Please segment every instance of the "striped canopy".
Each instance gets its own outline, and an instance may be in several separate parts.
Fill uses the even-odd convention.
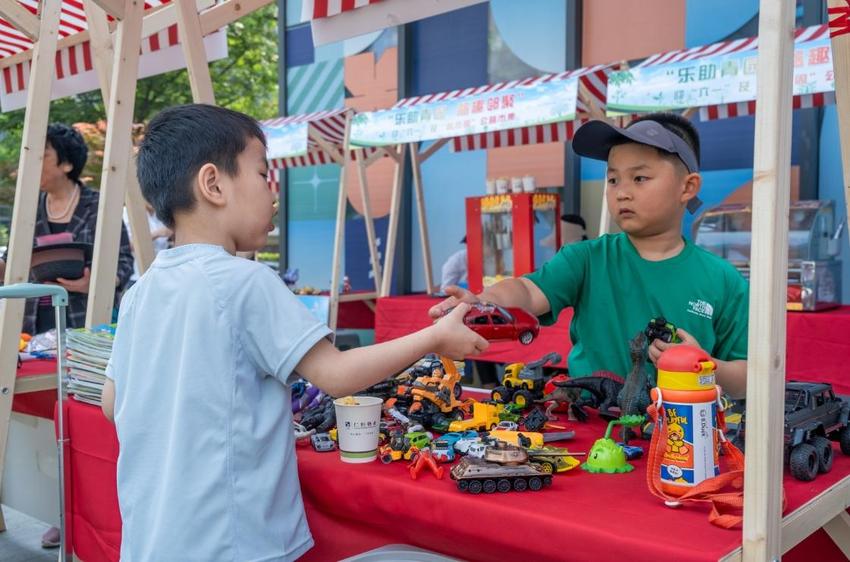
[[[362,7],[380,2],[382,0],[303,0],[302,9],[302,21],[311,21],[317,19],[330,17]]]
[[[405,108],[490,93],[494,93],[518,86],[532,86],[536,84],[576,77],[595,105],[601,108],[605,107],[608,73],[612,70],[612,65],[599,65],[553,74],[508,82],[403,99],[395,104],[393,108]],[[452,151],[461,151],[566,141],[572,138],[577,127],[582,123],[582,118],[572,121],[564,121],[550,124],[516,128],[456,137],[452,138]],[[580,114],[587,113],[590,109],[580,95],[576,105]]]
[[[73,35],[87,29],[86,19],[82,0],[63,0],[61,10],[59,32],[59,39]],[[34,43],[4,19],[0,18],[0,59],[8,57],[31,49]],[[39,4],[38,0],[17,0],[22,6],[37,16]],[[171,0],[145,0],[145,10],[147,10],[167,3]]]
[[[292,126],[306,123],[309,130],[316,134],[335,148],[341,150],[344,145],[346,113],[354,111],[348,108],[338,108],[338,109],[322,111],[306,114],[278,118],[262,121],[261,124],[265,130],[274,127]],[[269,158],[269,181],[274,191],[279,191],[280,185],[280,177],[279,170],[285,168],[300,167],[335,163],[334,159],[312,138],[308,135],[307,142],[307,150],[302,154],[285,157],[275,157]],[[354,159],[374,153],[377,149],[351,150],[351,157]]]
[[[640,63],[636,67],[648,67],[690,61],[694,61],[713,56],[724,55],[737,52],[750,51],[756,52],[758,47],[758,37],[751,37],[742,39],[720,42],[710,45],[663,53],[651,56]],[[700,118],[704,121],[735,117],[755,114],[756,100],[753,92],[753,99],[741,102],[707,106],[700,108]],[[835,96],[834,91],[799,95],[794,95],[793,100],[794,109],[824,106],[835,102]],[[828,24],[824,24],[805,28],[800,28],[795,31],[795,48],[805,43],[829,36]]]

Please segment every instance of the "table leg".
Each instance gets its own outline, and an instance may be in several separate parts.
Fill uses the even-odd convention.
[[[833,541],[847,558],[850,559],[850,514],[843,510],[842,512],[823,526],[824,529]]]

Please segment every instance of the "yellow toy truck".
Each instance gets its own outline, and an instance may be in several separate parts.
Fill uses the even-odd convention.
[[[462,432],[467,430],[484,431],[494,429],[500,421],[499,414],[500,407],[494,404],[475,402],[472,406],[472,417],[469,419],[452,421],[449,425],[449,432]]]
[[[558,353],[548,353],[538,360],[527,364],[521,363],[514,363],[507,366],[501,385],[492,390],[491,397],[494,401],[505,404],[513,402],[522,408],[530,407],[534,401],[542,398],[544,394],[544,386],[546,381],[541,368],[549,363],[554,364],[559,362],[561,358]]]

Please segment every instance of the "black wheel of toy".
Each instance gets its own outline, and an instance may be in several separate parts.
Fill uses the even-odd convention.
[[[453,420],[460,421],[464,419],[464,414],[462,410],[460,409],[456,409],[452,412],[451,416]]]
[[[795,447],[792,451],[790,457],[789,466],[792,476],[797,479],[803,481],[812,481],[816,477],[818,470],[818,455],[814,447],[806,442]]]
[[[543,478],[543,482],[544,486],[551,486],[552,482],[552,476],[546,476]]]
[[[846,455],[850,455],[850,423],[840,430],[838,435],[838,439],[842,453]]]
[[[483,492],[489,494],[494,493],[497,489],[497,484],[495,480],[489,479],[483,482]]]
[[[513,397],[513,402],[519,406],[523,408],[527,407],[531,404],[533,400],[533,396],[529,391],[525,390],[518,390]]]
[[[528,487],[533,491],[538,491],[543,487],[543,482],[541,478],[536,476],[532,477],[528,480]]]
[[[506,386],[496,386],[491,392],[491,399],[499,403],[506,403],[510,400],[511,394]]]
[[[481,481],[477,480],[473,480],[469,482],[468,489],[469,493],[473,494],[477,494],[481,493],[483,486]]]
[[[548,461],[544,461],[540,463],[540,466],[544,473],[551,474],[554,472],[554,465]]]
[[[455,399],[460,399],[463,389],[462,385],[460,383],[456,383],[453,389],[453,392]]]
[[[381,456],[381,462],[384,464],[390,464],[392,461],[392,457],[390,454],[386,454]]]
[[[524,345],[528,345],[532,343],[534,336],[531,331],[525,331],[520,334],[519,339],[520,343]]]
[[[469,486],[469,482],[466,480],[458,480],[457,483],[457,487],[459,491],[464,492],[468,490]]]
[[[506,479],[500,479],[497,483],[497,490],[501,493],[506,493],[510,491],[512,487],[510,481]]]
[[[811,438],[809,442],[816,450],[818,461],[818,471],[821,473],[826,473],[831,470],[834,458],[834,453],[831,441],[823,436],[816,436]]]
[[[517,478],[513,483],[513,487],[515,491],[521,492],[526,490],[528,486],[528,482],[523,478]]]

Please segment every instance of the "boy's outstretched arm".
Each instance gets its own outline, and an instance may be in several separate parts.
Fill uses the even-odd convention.
[[[400,371],[428,353],[436,353],[455,359],[459,359],[482,352],[487,348],[489,342],[463,325],[463,318],[470,307],[464,303],[435,324],[416,333],[384,343],[344,351],[340,351],[325,339],[317,343],[301,360],[296,367],[296,372],[328,394],[339,397],[354,393],[375,384]]]
[[[540,316],[550,311],[551,307],[549,302],[542,290],[532,281],[523,277],[511,279],[505,279],[486,289],[477,296],[465,289],[455,286],[447,287],[446,292],[449,297],[429,310],[429,315],[433,318],[439,318],[444,315],[446,311],[461,302],[471,303],[486,302],[497,304],[504,307],[514,307],[521,308],[535,316]]]

